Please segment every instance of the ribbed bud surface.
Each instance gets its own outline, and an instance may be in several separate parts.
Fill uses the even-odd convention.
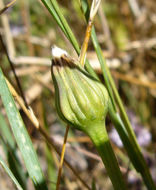
[[[58,113],[62,120],[75,127],[78,129],[85,131],[87,126],[91,123],[105,120],[105,117],[108,110],[108,105],[109,97],[106,89],[103,84],[100,83],[94,79],[82,68],[75,64],[73,60],[65,54],[59,57],[54,57],[52,61],[52,75],[56,93],[56,106]]]

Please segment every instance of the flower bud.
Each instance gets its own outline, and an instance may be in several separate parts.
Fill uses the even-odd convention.
[[[53,56],[52,63],[52,76],[55,88],[56,96],[56,106],[58,113],[62,120],[71,125],[83,131],[86,131],[86,127],[90,124],[95,122],[104,121],[106,114],[108,110],[108,106],[109,98],[108,93],[104,85],[96,80],[91,76],[82,68],[76,63],[76,61],[69,57],[67,53],[62,50],[58,49],[56,52],[56,47],[52,51]]]

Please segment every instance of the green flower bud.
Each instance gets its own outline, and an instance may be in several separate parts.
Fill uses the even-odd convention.
[[[108,110],[108,106],[109,98],[108,93],[104,85],[99,82],[92,77],[71,58],[69,56],[66,52],[60,49],[55,47],[52,51],[53,58],[52,61],[52,76],[55,88],[56,94],[56,106],[58,113],[62,120],[80,130],[84,131],[88,130],[86,128],[89,124],[94,123],[105,120],[106,114]]]
[[[56,106],[58,113],[62,120],[63,120],[70,125],[84,132],[89,136],[96,147],[109,175],[115,190],[125,190],[126,187],[115,156],[110,143],[105,126],[105,119],[108,109],[109,100],[109,96],[107,91],[103,84],[102,84],[96,80],[85,71],[76,61],[69,57],[65,51],[55,47],[52,51],[53,58],[52,63],[52,73],[53,81],[55,86],[56,98]]]

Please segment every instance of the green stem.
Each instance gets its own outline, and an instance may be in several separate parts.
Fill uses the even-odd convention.
[[[73,46],[75,50],[78,55],[80,54],[80,50],[79,45],[75,37],[66,20],[62,13],[60,8],[59,7],[57,2],[55,1],[57,0],[41,0],[43,3],[47,8],[52,15],[63,32],[69,40]],[[98,80],[99,80],[99,77],[98,76],[89,63],[88,60],[86,60],[85,67],[88,72],[95,78]]]
[[[109,70],[106,64],[100,47],[97,40],[96,36],[95,32],[93,35],[92,33],[92,39],[100,62],[102,66],[102,69],[106,84],[111,100],[113,104],[114,112],[116,115],[116,106],[115,101],[113,95],[114,92],[114,94],[115,98],[119,106],[120,112],[124,123],[122,126],[124,132],[124,128],[128,131],[124,133],[128,136],[126,136],[128,139],[128,141],[131,141],[131,146],[133,143],[133,146],[132,151],[134,148],[139,152],[137,153],[141,155],[136,157],[138,157],[138,159],[143,159],[143,157],[139,146],[136,140],[136,138],[129,121],[125,111],[121,100]],[[53,16],[60,27],[69,40],[73,45],[73,46],[79,56],[80,50],[79,45],[70,28],[63,16],[56,1],[57,0],[42,0],[42,1],[49,11]],[[154,182],[153,182],[146,164],[144,160],[144,166],[141,174],[146,184],[149,188],[151,190],[155,189]],[[82,3],[82,8],[85,14],[86,18],[90,17],[89,16],[89,7],[87,3],[87,1],[83,0]],[[98,80],[100,80],[99,79],[95,72],[87,61],[86,62],[85,66],[87,71]],[[119,117],[115,119],[119,120]],[[118,134],[119,132],[121,130],[118,130]],[[135,164],[135,168],[136,166],[138,164]],[[117,126],[121,126],[121,124]],[[112,117],[111,120],[113,121]],[[113,90],[113,94],[112,91],[112,89]],[[120,123],[120,121],[117,122]]]
[[[139,171],[141,174],[145,183],[149,190],[155,190],[156,188],[151,176],[150,172],[148,168],[144,158],[141,152],[141,149],[138,143],[135,135],[124,108],[123,104],[116,88],[110,72],[108,67],[107,66],[100,47],[96,36],[95,30],[93,27],[92,34],[92,40],[102,69],[103,74],[106,84],[111,100],[112,103],[109,111],[111,119],[115,126],[120,136],[129,156],[130,156],[131,160],[137,171]],[[121,119],[120,117],[116,115],[116,107],[114,99],[115,96],[115,98],[117,103],[119,107],[121,115]],[[116,122],[115,124],[114,120],[113,115],[114,114]],[[122,136],[120,135],[122,132],[126,133]],[[114,94],[115,95],[113,97],[112,90]],[[133,152],[134,154],[131,153]]]
[[[106,61],[104,57],[100,46],[98,42],[97,37],[96,35],[94,26],[93,25],[91,36],[92,40],[97,56],[99,60],[99,61],[102,71],[103,76],[105,80],[106,85],[109,95],[111,99],[112,104],[115,111],[117,110],[116,107],[116,106],[113,93],[111,88],[107,69]]]
[[[156,189],[155,185],[148,168],[144,158],[141,152],[138,151],[138,147],[134,145],[130,139],[128,132],[127,132],[123,123],[118,113],[114,113],[116,112],[114,111],[112,105],[111,104],[109,107],[109,114],[112,121],[115,126],[127,152],[129,157],[133,164],[136,170],[141,174],[144,181],[149,190],[156,190]]]
[[[103,121],[99,121],[101,122],[92,123],[88,125],[87,130],[89,127],[89,131],[85,131],[92,140],[97,149],[98,152],[101,157],[112,183],[115,190],[125,190],[127,189],[120,170],[119,167],[118,163],[112,148],[109,140],[105,126],[105,122]]]

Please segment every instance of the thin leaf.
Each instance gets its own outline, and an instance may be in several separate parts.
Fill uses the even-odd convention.
[[[80,53],[80,50],[79,45],[73,33],[68,24],[61,11],[61,10],[58,5],[56,0],[42,0],[42,1],[46,7],[47,7],[49,11],[55,19],[57,23],[60,27],[66,36],[70,41],[73,45],[73,46],[78,54]]]
[[[18,190],[23,190],[23,189],[20,185],[11,171],[8,167],[6,163],[4,161],[0,155],[0,163],[5,170],[8,175],[16,186]]]
[[[5,137],[5,139],[7,143],[8,144],[9,144],[12,149],[14,149],[16,145],[15,141],[12,136],[10,129],[5,120],[2,114],[0,112],[0,132],[3,137]]]
[[[1,68],[0,71],[0,94],[9,120],[12,130],[18,146],[20,150],[22,155],[27,169],[30,177],[32,180],[36,189],[37,190],[41,189],[42,190],[44,189],[47,190],[47,188],[43,174],[37,157],[36,153],[34,149],[30,138],[24,124],[22,119],[17,108],[16,107],[14,100],[9,90],[7,85],[3,74]]]
[[[155,185],[153,181],[146,163],[143,156],[141,152],[141,149],[138,143],[135,135],[126,113],[122,102],[118,92],[116,88],[115,84],[108,67],[107,68],[106,62],[103,56],[102,51],[99,44],[96,35],[94,27],[92,30],[92,35],[91,35],[94,46],[95,49],[100,63],[104,79],[105,79],[106,85],[111,99],[111,103],[109,113],[110,116],[112,121],[113,121],[126,149],[132,162],[136,169],[136,170],[140,172],[145,183],[149,190],[156,189]],[[121,121],[120,117],[116,111],[116,107],[114,97],[115,95],[115,98],[120,110],[122,118],[122,120]],[[83,11],[89,9],[85,9],[88,4],[87,0],[82,0],[85,5],[84,10],[82,6]],[[115,94],[114,95],[113,97],[113,92]],[[87,17],[86,20],[88,19]]]
[[[54,18],[61,29],[73,46],[78,55],[80,54],[80,50],[79,45],[75,37],[66,20],[62,14],[62,13],[56,1],[57,0],[42,0],[43,4],[46,6],[50,13]],[[85,67],[88,72],[95,78],[98,80],[99,80],[98,76],[97,75],[93,69],[92,68],[87,59],[86,62]]]
[[[51,190],[56,189],[57,176],[57,172],[55,166],[54,160],[52,154],[52,150],[49,146],[47,142],[45,145],[45,151],[47,166],[47,177],[49,182],[50,180],[49,187]],[[44,103],[42,103],[42,107],[43,111],[42,110],[43,116],[43,123],[45,128],[48,133],[50,133],[47,121],[46,113],[45,110]]]
[[[16,178],[23,189],[26,189],[27,177],[27,173],[26,175],[23,169],[17,154],[16,155],[17,149],[15,140],[12,135],[9,127],[4,118],[2,114],[0,112],[0,126],[1,142],[3,146],[4,151],[6,155],[7,160],[9,165],[9,167],[12,172],[16,177]]]
[[[96,186],[94,178],[92,181],[92,190],[96,190]]]

